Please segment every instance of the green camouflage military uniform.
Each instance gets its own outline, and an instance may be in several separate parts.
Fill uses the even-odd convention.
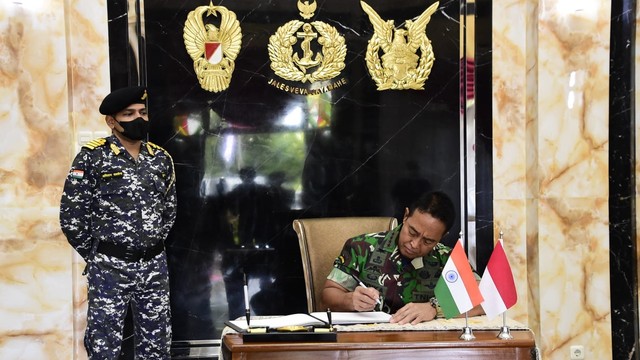
[[[90,141],[75,158],[66,180],[60,206],[60,221],[61,227],[69,242],[87,263],[88,299],[87,328],[85,334],[85,347],[90,359],[117,359],[120,352],[124,319],[128,305],[132,304],[135,324],[136,358],[145,359],[170,359],[171,334],[168,269],[163,243],[173,225],[176,214],[176,199],[174,165],[168,153],[159,146],[143,141],[137,162],[126,150],[115,136]],[[157,255],[135,261],[129,261],[100,252],[98,243],[107,243],[118,248],[142,251],[153,248],[159,249]]]
[[[402,224],[398,226],[389,232],[365,234],[347,240],[339,256],[334,263],[335,267],[329,275],[328,279],[336,282],[349,291],[353,291],[358,285],[351,275],[356,276],[365,286],[376,288],[380,293],[383,300],[383,306],[382,310],[392,314],[409,302],[428,302],[434,295],[434,288],[445,264],[451,252],[451,248],[439,243],[435,247],[430,253],[425,256],[411,261],[400,254],[397,243]],[[420,259],[424,266],[420,267]]]

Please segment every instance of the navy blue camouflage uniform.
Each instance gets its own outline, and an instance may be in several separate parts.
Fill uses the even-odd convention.
[[[171,332],[168,270],[164,242],[174,222],[176,214],[176,196],[174,166],[170,155],[162,148],[150,142],[142,141],[137,162],[114,135],[94,140],[84,146],[74,160],[66,180],[60,208],[61,227],[69,242],[87,263],[88,289],[88,309],[85,347],[90,359],[118,359],[121,347],[124,319],[130,301],[132,305],[134,320],[135,354],[138,359],[170,359]],[[113,251],[106,251],[114,248],[120,252],[124,251],[125,256],[113,256]]]

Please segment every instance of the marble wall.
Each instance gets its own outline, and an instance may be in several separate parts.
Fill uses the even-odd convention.
[[[494,206],[496,223],[516,240],[505,245],[518,269],[521,298],[512,315],[529,324],[537,334],[545,359],[568,359],[570,345],[584,345],[587,358],[602,359],[611,358],[611,314],[609,298],[608,162],[609,48],[610,6],[604,2],[596,1],[577,2],[558,0],[540,2],[523,0],[494,2],[493,13],[494,54],[493,58],[494,142]],[[506,21],[517,17],[525,20],[521,22]]]
[[[0,95],[0,122],[4,130],[0,147],[0,209],[0,359],[81,359],[86,357],[81,341],[85,315],[84,306],[86,285],[78,274],[83,269],[58,228],[58,208],[63,182],[76,150],[78,131],[99,131],[107,128],[94,109],[109,88],[106,10],[105,1],[35,0],[31,1],[4,1],[0,3]]]
[[[610,9],[607,3],[594,0],[577,2],[570,0],[502,0],[493,2],[493,177],[495,226],[505,233],[505,245],[517,278],[519,302],[508,314],[534,329],[544,359],[567,359],[570,345],[583,344],[588,359],[612,359],[612,348],[609,263],[608,200],[608,79]],[[0,143],[0,209],[0,359],[85,359],[82,347],[85,289],[81,264],[59,231],[57,213],[62,184],[81,134],[96,134],[106,128],[95,110],[109,89],[106,2],[102,0],[19,0],[0,3],[0,110],[0,122],[5,130]]]

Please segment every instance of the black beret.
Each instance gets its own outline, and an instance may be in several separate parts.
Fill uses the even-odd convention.
[[[129,105],[139,103],[145,104],[147,97],[146,87],[142,86],[133,86],[131,87],[122,88],[112,92],[104,98],[99,108],[99,112],[104,115],[113,115],[128,107]]]

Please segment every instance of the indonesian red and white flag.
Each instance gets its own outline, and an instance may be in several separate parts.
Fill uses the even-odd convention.
[[[447,319],[451,318],[468,311],[483,301],[477,282],[463,248],[460,240],[458,240],[452,252],[443,269],[442,274],[435,287],[435,295],[442,310]]]
[[[215,65],[221,62],[223,57],[222,44],[218,42],[205,42],[205,56],[208,62]]]
[[[502,239],[499,239],[490,257],[479,286],[484,299],[481,305],[489,319],[490,319],[504,312],[511,307],[517,302],[517,293],[513,276],[509,262],[503,247]]]

